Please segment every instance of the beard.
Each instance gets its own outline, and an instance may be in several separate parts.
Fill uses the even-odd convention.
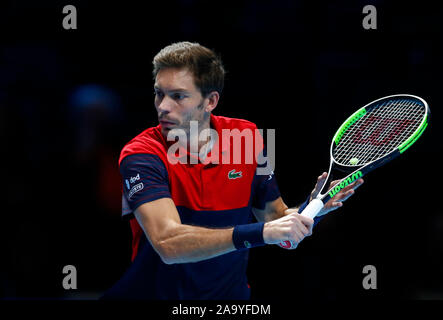
[[[204,98],[200,104],[193,108],[192,111],[184,115],[180,123],[177,124],[177,126],[171,129],[167,128],[161,128],[163,136],[164,136],[166,140],[168,136],[175,136],[177,142],[178,137],[182,137],[186,136],[187,143],[194,139],[198,139],[201,130],[205,128],[207,123],[209,123],[210,116],[210,112],[203,111],[204,107]],[[191,121],[198,121],[198,130],[194,130],[193,133],[196,133],[191,137]],[[165,117],[160,116],[159,119],[168,120],[167,116]]]

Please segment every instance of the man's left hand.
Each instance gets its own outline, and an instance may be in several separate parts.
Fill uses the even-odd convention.
[[[343,202],[345,201],[354,194],[356,189],[364,183],[364,179],[358,179],[358,180],[350,184],[338,192],[333,198],[329,200],[318,214],[317,216],[322,216],[343,206]],[[315,187],[311,193],[310,201],[316,198],[320,191],[324,183],[328,176],[326,172],[318,177]],[[342,180],[333,180],[328,188],[331,188]]]

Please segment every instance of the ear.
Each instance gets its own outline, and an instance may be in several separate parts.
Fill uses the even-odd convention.
[[[218,92],[217,91],[213,91],[209,93],[205,99],[209,100],[208,101],[208,104],[206,105],[205,110],[206,112],[210,112],[214,109],[215,109],[218,103],[220,96]]]

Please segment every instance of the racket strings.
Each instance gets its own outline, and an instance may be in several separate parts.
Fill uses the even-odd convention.
[[[337,163],[344,165],[351,165],[351,159],[358,159],[358,165],[363,165],[378,159],[397,148],[413,134],[421,123],[425,113],[425,107],[420,101],[408,99],[396,100],[390,99],[367,111],[366,114],[356,121],[343,135],[337,146],[333,150],[333,157]]]
[[[394,128],[399,125],[397,121],[390,121],[386,126],[386,123],[383,123],[383,118],[378,116],[385,111],[381,108],[386,107],[386,103],[381,106],[382,107],[375,110],[373,119],[378,119],[374,124],[375,130],[371,133],[372,132],[365,133],[370,137],[378,137],[377,140],[382,142],[389,138],[389,136],[396,138],[401,138],[401,135],[398,135],[398,128],[394,132]],[[372,155],[377,159],[381,157],[393,149],[382,148],[378,147],[380,145],[374,143],[374,141],[369,140],[368,143],[364,144],[361,150],[362,153],[368,157]],[[398,109],[402,107],[400,100],[390,106],[393,115],[398,115],[400,110]],[[398,145],[397,141],[393,141],[391,145]],[[363,159],[367,163],[373,160],[371,159]],[[412,103],[412,102],[404,106],[409,107]],[[394,118],[401,121],[406,119]],[[389,144],[384,147],[389,147]],[[405,120],[409,121],[408,119]]]
[[[364,132],[354,133],[352,141],[354,145],[353,151],[359,153],[359,164],[366,163],[375,160],[388,152],[392,151],[392,149],[399,145],[399,140],[407,139],[408,135],[407,134],[405,139],[400,133],[402,128],[403,127],[411,122],[411,120],[404,117],[401,113],[407,107],[412,106],[412,101],[405,104],[400,101],[396,101],[398,102],[389,104],[384,103],[380,107],[373,110],[372,115],[366,117],[366,119],[361,119],[364,124],[359,127],[355,127],[354,132],[360,130]],[[390,112],[389,117],[386,117],[385,107],[389,107]],[[380,115],[384,115],[385,117],[381,117]]]
[[[391,150],[389,145],[399,145],[398,140],[403,139],[400,134],[402,123],[398,121],[406,120],[403,125],[408,124],[412,120],[402,117],[401,111],[404,112],[404,108],[412,105],[413,103],[409,101],[407,104],[402,104],[399,100],[398,102],[389,104],[385,103],[372,111],[371,115],[367,114],[364,118],[360,119],[360,123],[353,126],[352,131],[348,131],[348,136],[354,139],[349,141],[343,140],[343,142],[348,142],[352,152],[355,157],[359,156],[359,164],[366,163],[382,156]],[[343,144],[342,148],[337,148],[342,150],[342,156],[350,153],[344,151],[347,147]],[[386,107],[390,107],[390,117],[386,119]],[[382,113],[385,117],[379,117]],[[364,158],[361,156],[367,156]]]

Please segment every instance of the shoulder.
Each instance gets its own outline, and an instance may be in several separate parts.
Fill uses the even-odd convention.
[[[119,159],[119,166],[124,159],[129,156],[139,154],[148,154],[152,155],[157,156],[162,159],[166,157],[166,147],[163,140],[160,130],[159,126],[155,127],[152,127],[145,130],[129,141],[122,149]]]
[[[240,129],[238,130],[247,129],[255,129],[257,128],[256,124],[250,121],[243,119],[236,118],[232,118],[221,116],[217,116],[213,115],[211,116],[213,123],[215,123],[219,128],[224,129]]]

